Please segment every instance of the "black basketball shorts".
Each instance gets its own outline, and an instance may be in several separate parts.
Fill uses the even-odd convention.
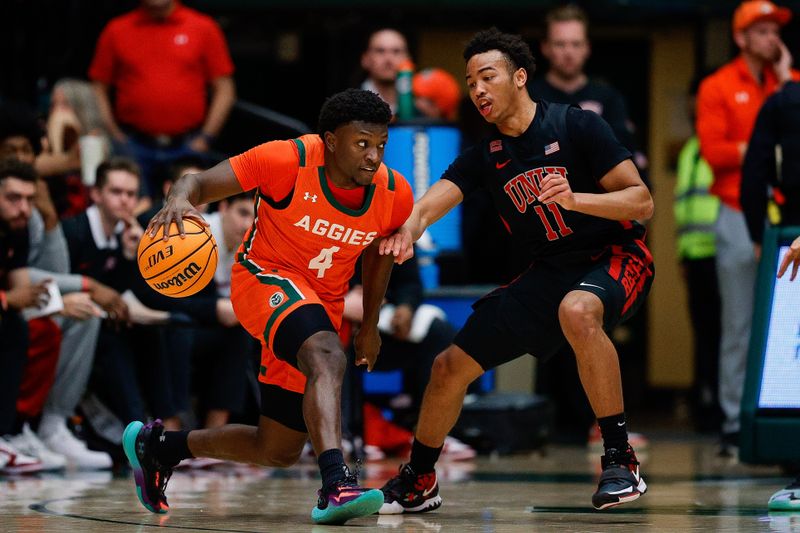
[[[551,262],[537,261],[509,285],[498,288],[473,304],[474,311],[455,338],[454,343],[472,357],[485,371],[525,354],[545,359],[554,354],[567,342],[562,332],[558,317],[558,309],[566,294],[575,290],[587,291],[599,296],[604,306],[604,329],[608,331],[631,316],[642,305],[653,281],[654,268],[651,254],[641,240],[631,240],[625,244],[608,246],[596,257],[581,263],[558,264]]]

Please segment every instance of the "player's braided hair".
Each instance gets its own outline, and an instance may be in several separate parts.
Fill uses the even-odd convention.
[[[347,90],[334,94],[325,101],[320,111],[318,122],[318,134],[323,135],[326,131],[333,132],[340,126],[352,122],[359,121],[371,124],[387,125],[391,121],[392,113],[389,105],[376,94],[370,91],[358,89],[347,89]]]
[[[513,71],[519,68],[525,69],[529,78],[533,76],[536,67],[534,58],[529,46],[520,36],[501,32],[495,26],[487,30],[480,31],[474,35],[465,47],[463,55],[466,62],[475,55],[484,53],[493,50],[498,50],[505,56]]]

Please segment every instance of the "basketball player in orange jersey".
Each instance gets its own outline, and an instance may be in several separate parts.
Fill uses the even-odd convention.
[[[164,489],[174,466],[185,457],[208,457],[269,466],[290,466],[297,461],[309,435],[318,459],[323,484],[311,516],[315,523],[340,524],[352,518],[376,513],[384,501],[381,490],[361,488],[346,466],[341,449],[341,386],[347,360],[337,334],[342,318],[344,297],[358,257],[363,254],[364,322],[355,339],[356,363],[372,368],[379,351],[378,315],[394,257],[378,255],[378,241],[400,227],[414,206],[411,188],[403,176],[382,164],[391,113],[388,105],[370,91],[351,89],[330,97],[320,109],[318,135],[306,135],[294,140],[267,142],[201,173],[184,176],[173,187],[162,210],[154,216],[147,230],[152,237],[160,227],[176,222],[182,234],[184,217],[203,220],[194,206],[218,200],[245,190],[256,189],[256,219],[239,250],[232,272],[231,301],[241,324],[262,343],[262,360],[259,375],[261,390],[261,415],[258,427],[235,425],[186,432],[165,430],[159,420],[146,425],[138,421],[127,425],[122,444],[132,466],[141,503],[151,512],[164,513],[169,510]]]

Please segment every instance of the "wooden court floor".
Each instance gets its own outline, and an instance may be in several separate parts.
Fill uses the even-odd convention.
[[[776,467],[752,467],[717,458],[712,440],[665,438],[652,440],[647,453],[639,454],[649,493],[633,503],[600,513],[591,509],[590,502],[598,469],[596,456],[579,447],[551,447],[544,453],[495,458],[483,457],[474,462],[444,464],[439,474],[444,506],[435,512],[418,515],[367,517],[352,521],[345,526],[313,526],[309,516],[319,483],[314,463],[301,464],[290,469],[259,469],[243,466],[218,466],[213,469],[175,472],[167,489],[172,511],[167,515],[152,515],[138,504],[130,474],[70,472],[0,480],[0,532],[149,532],[160,528],[173,531],[250,532],[268,531],[291,532],[465,532],[596,531],[676,531],[800,531],[800,514],[771,514],[765,509],[769,495],[787,482]],[[378,487],[397,470],[398,459],[366,464],[365,485]]]

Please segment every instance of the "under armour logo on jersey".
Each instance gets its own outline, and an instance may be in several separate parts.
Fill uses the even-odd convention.
[[[159,438],[159,442],[165,442],[165,435],[162,434]]]
[[[305,192],[304,196],[304,200],[308,200],[310,199],[314,204],[317,200],[317,196],[316,194],[312,195],[308,192]]]
[[[749,100],[749,93],[746,91],[739,91],[735,93],[734,98],[736,102],[740,104],[744,104],[748,102]]]

